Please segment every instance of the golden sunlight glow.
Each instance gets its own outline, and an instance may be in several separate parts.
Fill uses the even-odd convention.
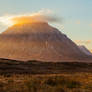
[[[92,49],[90,51],[92,54]]]
[[[44,18],[40,18],[42,17],[37,15],[32,16],[34,15],[30,16],[24,16],[20,15],[22,16],[11,16],[7,17],[9,16],[1,17],[0,18],[0,22],[8,26],[12,26],[13,25],[18,24],[31,23],[39,21],[44,21]]]
[[[49,10],[41,10],[35,13],[33,13],[29,14],[31,13],[27,14],[22,14],[20,15],[21,14],[17,15],[4,16],[0,17],[0,22],[8,26],[11,26],[17,24],[30,23],[36,22],[39,21],[46,21],[44,22],[51,21],[55,21],[53,20],[57,21],[53,18],[48,16],[49,15],[53,12]]]
[[[48,22],[48,18],[49,19],[47,16],[35,14],[36,15],[32,15],[24,16],[25,15],[17,16],[10,16],[0,17],[0,22],[7,25],[7,26],[11,26],[17,24],[31,23],[36,22],[40,22],[38,21],[43,22]]]
[[[52,16],[52,11],[48,10],[40,10],[42,11],[38,11],[37,13],[26,14],[16,15],[4,16],[0,17],[0,22],[7,25],[7,26],[11,26],[17,24],[31,23],[36,22],[40,22],[38,21],[43,22],[54,22],[55,23],[60,22],[60,19],[58,17]]]
[[[28,23],[32,23],[40,21],[41,23],[41,21],[45,21],[45,18],[44,17],[40,15],[41,16],[37,15],[33,15],[35,16],[24,16],[12,18],[11,20],[13,24],[21,24]]]

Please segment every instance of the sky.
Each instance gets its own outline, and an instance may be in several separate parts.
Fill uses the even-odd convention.
[[[44,10],[51,10],[49,11],[53,12],[53,16],[57,17],[62,21],[58,23],[49,23],[55,27],[57,27],[60,31],[64,33],[71,39],[79,45],[84,45],[90,50],[92,50],[92,10],[91,12],[92,8],[92,0],[0,0],[0,17],[8,15],[15,15],[19,14],[19,15],[23,14],[34,13],[42,10],[46,11]],[[5,25],[0,22],[0,32],[4,31],[7,27],[7,25]]]

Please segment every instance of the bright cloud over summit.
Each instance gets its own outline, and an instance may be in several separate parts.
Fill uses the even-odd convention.
[[[29,13],[25,14],[27,13],[23,14],[18,14],[14,15],[4,16],[0,17],[0,22],[9,26],[16,24],[28,23],[37,22],[46,22],[59,23],[60,22],[62,18],[60,20],[59,17],[55,17],[52,12],[51,10],[40,10],[40,11],[33,13]]]

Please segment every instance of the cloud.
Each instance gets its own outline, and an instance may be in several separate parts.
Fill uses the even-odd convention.
[[[89,25],[92,27],[92,24]]]
[[[90,49],[91,54],[92,53],[92,49]]]
[[[92,41],[90,40],[75,40],[74,42],[78,44],[88,44],[92,43]]]
[[[58,23],[62,22],[63,18],[60,18],[54,15],[52,11],[47,9],[48,10],[43,9],[35,13],[28,13],[22,14],[12,15],[4,16],[0,17],[0,22],[7,25],[11,25],[23,23],[28,23],[40,21],[41,22],[47,22]]]
[[[76,24],[80,24],[80,20],[78,20],[77,19]]]

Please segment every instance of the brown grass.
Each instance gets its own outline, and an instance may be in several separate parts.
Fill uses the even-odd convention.
[[[1,59],[0,62],[0,92],[92,92],[92,63],[88,63],[72,62],[71,63],[67,62],[60,63],[60,62],[55,63],[51,62],[39,62],[37,61],[21,62],[13,60]]]
[[[92,92],[92,74],[90,73],[76,73],[74,74],[60,74],[56,75],[58,74],[44,75],[13,75],[9,77],[1,76],[0,77],[0,92]]]

